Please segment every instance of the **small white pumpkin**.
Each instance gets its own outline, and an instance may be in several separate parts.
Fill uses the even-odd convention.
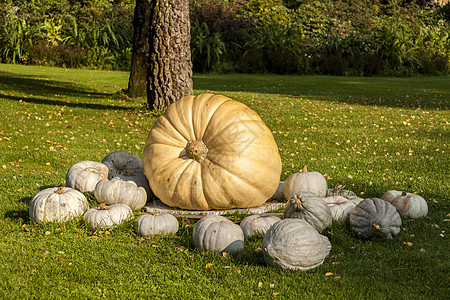
[[[138,217],[135,222],[135,227],[138,234],[144,236],[151,236],[161,234],[166,234],[175,233],[179,230],[179,225],[178,220],[171,214],[167,213],[165,214],[143,214]]]
[[[268,265],[279,267],[284,269],[307,270],[314,268],[322,264],[331,249],[331,244],[328,238],[318,233],[316,229],[311,226],[308,222],[300,219],[285,219],[276,223],[269,229],[264,237],[262,245],[264,260]]]
[[[268,229],[275,223],[281,220],[281,218],[275,215],[269,214],[259,214],[253,215],[248,216],[241,221],[240,226],[242,229],[245,237],[253,236],[259,234],[265,234]]]
[[[385,193],[381,198],[395,206],[400,215],[405,218],[412,218],[414,219],[424,217],[428,214],[428,206],[426,200],[422,197],[415,194],[402,191],[391,190]]]
[[[98,162],[88,161],[82,161],[71,166],[66,174],[66,185],[77,190],[91,194],[92,195],[96,185],[100,180],[107,179],[109,170],[106,165]]]
[[[341,222],[347,223],[349,219],[349,217],[356,205],[353,201],[351,201],[345,197],[341,196],[333,196],[329,197],[324,197],[322,198],[327,204],[330,209],[332,217],[332,219]]]
[[[117,204],[119,203],[128,205],[132,210],[140,210],[145,204],[147,200],[147,193],[143,187],[138,187],[135,182],[131,181],[125,181],[117,177],[116,177],[111,180],[101,180],[96,186],[94,193],[95,197],[99,203],[113,204]]]
[[[313,193],[305,192],[300,192],[290,198],[290,199],[286,204],[284,212],[284,218],[297,218],[302,219],[306,221],[310,224],[319,232],[320,232],[325,228],[329,226],[332,222],[332,217],[330,209],[327,204],[324,200]]]
[[[194,226],[193,231],[193,243],[195,247],[208,251],[213,252],[217,251],[221,252],[226,251],[232,253],[238,252],[244,250],[244,234],[240,226],[234,223],[225,217],[217,215],[207,215],[199,220]]]
[[[52,187],[40,191],[34,195],[29,204],[29,215],[32,220],[37,223],[42,222],[65,221],[81,216],[89,207],[86,197],[80,192],[74,189],[67,187]]]
[[[125,221],[133,217],[133,213],[131,209],[128,205],[122,204],[114,204],[108,207],[105,203],[101,203],[98,207],[91,208],[85,212],[84,217],[92,230],[94,230],[100,227],[113,227],[120,224]]]
[[[146,191],[148,200],[152,198],[153,194],[150,188],[148,180],[144,173],[144,167],[142,159],[136,155],[126,151],[122,150],[118,150],[110,153],[103,158],[102,163],[108,167],[109,171],[108,180],[117,177],[123,180],[128,181],[132,181],[136,183],[138,187],[143,187]]]
[[[284,182],[283,191],[285,199],[291,199],[291,197],[301,192],[308,192],[313,193],[320,197],[325,197],[327,192],[327,183],[325,177],[321,173],[317,172],[308,172],[306,166],[303,166],[302,172],[298,172],[290,175]]]

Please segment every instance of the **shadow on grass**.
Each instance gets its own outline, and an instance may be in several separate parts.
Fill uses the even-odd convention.
[[[15,101],[21,101],[30,103],[62,106],[78,108],[85,108],[103,110],[113,109],[114,110],[130,110],[135,108],[121,106],[107,105],[100,103],[96,103],[90,100],[98,99],[100,101],[105,98],[120,97],[120,94],[108,93],[100,93],[95,91],[87,90],[73,83],[61,81],[49,80],[38,76],[20,75],[0,71],[0,88],[4,86],[24,94],[30,94],[26,99],[22,96],[6,95],[0,95],[1,98],[9,99]],[[73,102],[58,100],[54,97],[61,98],[65,97],[74,99],[78,97],[86,99],[91,102]]]
[[[273,94],[307,98],[313,100],[320,100],[341,102],[349,104],[362,105],[371,105],[414,109],[421,108],[446,110],[450,108],[450,77],[393,78],[377,77],[358,77],[302,76],[262,74],[229,74],[225,75],[197,74],[193,77],[195,90],[209,90],[215,92],[243,92]]]

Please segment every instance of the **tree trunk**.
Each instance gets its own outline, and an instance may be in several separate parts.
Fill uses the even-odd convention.
[[[147,78],[149,58],[150,25],[151,7],[150,0],[136,0],[136,3],[133,22],[134,31],[132,60],[131,71],[128,86],[128,96],[132,98],[141,97],[147,98]]]
[[[147,79],[147,100],[150,106],[156,109],[160,109],[178,100],[182,97],[188,95],[193,94],[192,71],[191,55],[190,50],[190,30],[189,7],[189,0],[149,0],[151,13],[150,20],[149,57]]]

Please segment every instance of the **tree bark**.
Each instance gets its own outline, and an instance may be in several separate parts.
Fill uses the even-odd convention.
[[[189,0],[149,0],[151,13],[150,20],[149,57],[147,79],[147,100],[150,106],[156,109],[160,109],[178,100],[182,97],[188,95],[193,94],[192,71],[191,55],[190,50],[190,30],[189,7]]]
[[[136,4],[134,14],[133,25],[134,29],[133,44],[132,62],[127,94],[130,98],[142,97],[147,98],[147,79],[149,59],[150,26],[151,6],[150,4],[151,0],[136,0]]]

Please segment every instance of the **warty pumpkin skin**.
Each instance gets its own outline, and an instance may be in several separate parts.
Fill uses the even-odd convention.
[[[286,203],[284,214],[284,218],[295,218],[302,219],[306,221],[310,224],[319,232],[320,232],[325,228],[329,226],[332,222],[332,217],[330,209],[327,204],[324,200],[313,193],[305,192],[301,192],[289,198],[291,199]]]
[[[264,260],[268,265],[279,267],[284,269],[307,270],[314,268],[322,264],[331,249],[331,244],[328,238],[318,233],[316,229],[311,226],[308,222],[300,219],[284,219],[274,224],[265,234],[262,245]]]
[[[135,182],[131,181],[125,181],[115,176],[112,180],[105,179],[98,182],[94,191],[94,195],[99,203],[105,203],[110,205],[119,203],[128,205],[133,211],[139,210],[144,206],[147,200],[147,193],[143,187],[138,187]]]
[[[144,168],[142,160],[136,155],[126,151],[122,150],[117,150],[119,151],[114,151],[109,153],[103,158],[102,163],[108,167],[109,171],[109,180],[116,176],[127,172],[144,174]]]
[[[226,251],[232,253],[238,252],[244,250],[244,234],[240,226],[222,216],[216,215],[207,215],[199,220],[194,226],[192,235],[193,239],[193,243],[195,247],[208,251],[213,252],[217,251],[220,252]]]
[[[52,187],[40,191],[34,195],[30,202],[29,209],[29,215],[32,220],[37,223],[41,222],[64,221],[80,216],[87,210],[89,206],[86,197],[80,192],[69,187]]]
[[[157,197],[168,206],[194,210],[226,209],[235,207],[244,208],[260,206],[274,194],[278,186],[281,172],[281,160],[276,143],[271,132],[256,112],[241,103],[220,95],[202,94],[197,96],[187,96],[170,105],[164,114],[159,118],[149,133],[143,155],[144,169],[152,190]]]
[[[401,191],[391,190],[382,195],[381,199],[385,200],[394,205],[401,216],[405,218],[412,218],[414,219],[424,217],[428,214],[428,206],[425,199],[418,195]]]
[[[94,190],[96,185],[100,180],[107,179],[109,171],[108,167],[102,163],[90,161],[82,161],[75,164],[70,167],[66,174],[66,185],[79,191],[88,193],[93,195]]]
[[[325,177],[321,173],[317,172],[308,172],[306,166],[303,166],[302,172],[298,172],[290,175],[285,181],[283,187],[283,192],[286,199],[289,199],[296,194],[300,192],[308,192],[313,193],[320,197],[325,197],[327,193],[327,183]]]
[[[360,202],[353,210],[349,219],[351,229],[354,231],[357,237],[363,239],[376,240],[391,239],[400,233],[402,222],[401,218],[395,207],[388,202],[378,198],[369,198]]]

